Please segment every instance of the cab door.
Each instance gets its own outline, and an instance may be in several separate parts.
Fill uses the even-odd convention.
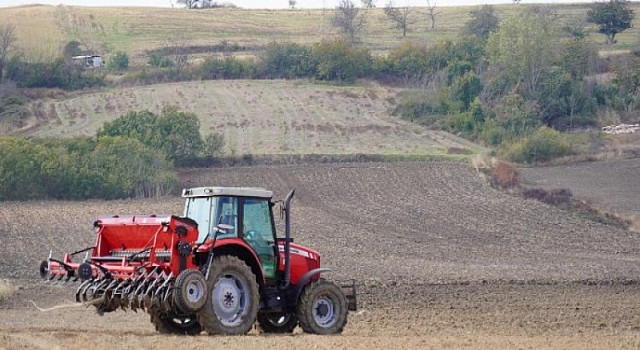
[[[242,225],[241,227],[242,237],[255,251],[260,261],[265,278],[275,278],[277,263],[276,241],[275,230],[269,200],[261,198],[242,198],[241,203],[241,210],[240,214]]]

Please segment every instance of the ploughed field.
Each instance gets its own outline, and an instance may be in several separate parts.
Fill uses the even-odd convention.
[[[598,207],[620,215],[626,218],[640,220],[640,162],[640,158],[582,163],[548,167],[530,168],[521,170],[528,185],[539,186],[550,189],[557,188],[567,188],[571,190],[573,195],[591,202]]]
[[[48,286],[37,280],[37,265],[51,250],[58,254],[92,245],[95,237],[90,223],[101,214],[149,214],[182,213],[181,197],[128,201],[44,202],[3,203],[0,209],[0,276],[23,288],[0,305],[0,348],[143,348],[323,348],[549,348],[636,348],[640,342],[640,238],[634,233],[588,221],[575,214],[534,201],[524,200],[492,189],[469,165],[451,162],[385,163],[262,167],[192,170],[181,173],[181,185],[260,186],[272,189],[282,198],[290,188],[296,188],[292,228],[296,242],[320,251],[323,265],[335,271],[326,277],[341,280],[355,278],[359,288],[360,311],[349,314],[349,322],[342,336],[308,336],[297,330],[293,336],[264,336],[255,331],[244,337],[182,337],[157,335],[146,314],[119,311],[100,317],[91,309],[73,306],[73,287],[62,285]],[[42,308],[55,308],[42,313],[30,301]]]

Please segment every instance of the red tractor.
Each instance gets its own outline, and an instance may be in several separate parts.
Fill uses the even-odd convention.
[[[151,321],[159,332],[194,335],[204,330],[210,334],[240,335],[249,332],[256,321],[264,333],[290,333],[299,325],[304,332],[318,334],[339,334],[346,324],[348,310],[356,310],[356,296],[355,283],[342,287],[319,277],[330,269],[320,267],[320,253],[293,243],[290,233],[290,203],[295,191],[290,192],[280,207],[284,215],[284,237],[277,237],[274,222],[272,192],[261,188],[202,187],[183,190],[186,201],[184,216],[143,216],[102,218],[93,223],[98,235],[95,245],[73,253],[65,254],[61,261],[50,257],[40,264],[40,275],[47,280],[82,281],[76,292],[76,301],[96,306],[99,313],[110,312],[118,309],[145,310],[151,315]],[[72,257],[85,252],[83,261],[73,262]]]

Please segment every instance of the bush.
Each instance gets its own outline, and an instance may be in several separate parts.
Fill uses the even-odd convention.
[[[567,136],[547,127],[543,126],[538,129],[530,136],[524,137],[517,141],[506,145],[503,151],[507,158],[514,162],[523,163],[534,163],[545,162],[560,157],[574,154],[574,150],[569,141]]]
[[[425,47],[409,43],[405,43],[391,50],[385,60],[385,66],[381,68],[381,73],[383,73],[403,79],[405,83],[416,83],[422,80],[427,74],[433,72],[429,64],[427,51]]]
[[[167,57],[164,57],[155,52],[150,55],[148,63],[152,66],[156,67],[163,68],[171,67],[175,65],[173,61]]]
[[[125,52],[119,51],[118,51],[109,59],[107,63],[107,67],[109,70],[116,71],[122,71],[128,69],[129,65],[129,57]]]
[[[262,71],[263,76],[274,79],[275,78],[289,79],[315,76],[316,72],[316,63],[311,51],[311,48],[303,45],[292,43],[280,44],[276,43],[272,43],[267,46],[261,59]]]
[[[252,79],[258,76],[259,72],[257,64],[252,59],[246,59],[242,60],[232,56],[223,58],[213,57],[206,58],[204,62],[200,66],[195,69],[195,75],[204,80],[231,79]]]
[[[337,39],[333,40],[325,40],[314,45],[312,52],[314,58],[317,63],[316,77],[320,80],[328,80],[352,82],[357,78],[363,77],[370,73],[372,65],[372,58],[369,51],[364,48],[359,48],[352,44],[342,39]]]
[[[27,88],[59,88],[67,90],[72,90],[81,89],[87,87],[101,86],[105,84],[103,76],[90,72],[83,72],[83,68],[72,64],[68,64],[62,57],[48,63],[40,62],[33,63],[22,60],[19,56],[15,56],[7,63],[6,70],[6,78],[16,82],[18,87]]]
[[[177,180],[171,163],[167,161],[162,153],[144,145],[136,140],[117,137],[103,137],[96,141],[88,138],[64,139],[41,139],[32,141],[20,138],[0,138],[0,200],[17,200],[50,198],[59,199],[74,199],[97,198],[110,199],[136,197],[148,197],[168,194]]]
[[[393,114],[399,116],[403,119],[413,122],[419,122],[425,124],[432,124],[441,119],[445,112],[439,104],[437,98],[430,94],[426,94],[422,92],[409,92],[400,95],[399,101],[394,109]]]
[[[519,185],[519,179],[520,175],[514,166],[505,162],[501,161],[492,162],[490,169],[490,182],[492,186],[503,189],[513,188]]]
[[[194,113],[180,112],[176,106],[168,106],[162,109],[160,116],[148,111],[132,111],[110,122],[106,122],[101,130],[97,132],[97,137],[110,136],[120,136],[135,139],[152,148],[163,151],[167,158],[177,165],[183,165],[188,164],[198,158],[206,151],[205,144],[200,133],[200,123],[198,118]],[[223,142],[220,140],[211,140],[211,142]],[[213,144],[209,147],[219,146]]]
[[[213,133],[206,136],[204,143],[205,143],[204,147],[204,151],[203,155],[210,157],[216,157],[222,155],[224,152],[224,135],[217,133]]]

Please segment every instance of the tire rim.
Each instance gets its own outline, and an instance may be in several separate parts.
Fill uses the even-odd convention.
[[[201,281],[197,280],[193,280],[186,284],[187,298],[187,300],[191,303],[197,303],[202,300],[204,296],[204,292],[205,288]]]
[[[230,272],[219,278],[214,287],[212,293],[212,304],[213,310],[219,321],[225,326],[232,327],[240,325],[243,321],[243,316],[246,315],[250,307],[250,301],[247,295],[249,288],[248,283],[245,278],[233,272]]]
[[[330,327],[336,323],[335,303],[332,299],[326,296],[321,296],[315,300],[312,311],[314,320],[318,325],[325,328]]]

